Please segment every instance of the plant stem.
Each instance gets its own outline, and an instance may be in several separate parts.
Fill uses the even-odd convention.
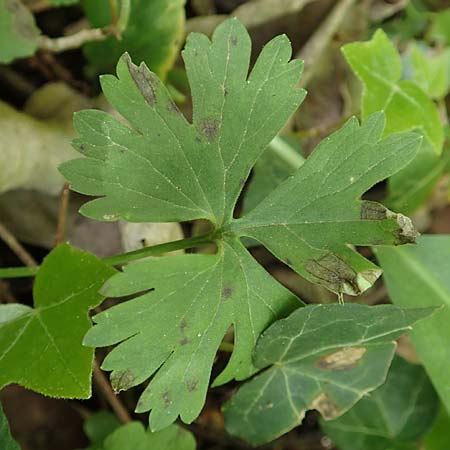
[[[58,220],[56,232],[54,242],[54,247],[63,242],[65,235],[67,212],[69,201],[70,192],[69,187],[69,183],[65,182],[61,192],[60,198],[60,202],[58,214]]]
[[[103,258],[103,261],[107,264],[113,266],[121,265],[129,262],[151,256],[155,256],[174,251],[207,245],[213,243],[213,240],[209,234],[202,236],[184,239],[156,245],[117,255],[110,257]],[[0,268],[0,278],[11,278],[28,277],[36,275],[39,268],[37,265],[33,267],[26,267]]]
[[[128,423],[132,421],[132,419],[128,411],[117,396],[115,395],[107,378],[104,374],[100,369],[97,361],[94,361],[94,369],[93,367],[94,380],[99,390],[105,398],[117,416],[119,420],[123,423]]]
[[[319,64],[318,63],[339,27],[346,17],[348,17],[348,13],[352,6],[355,4],[356,0],[339,0],[336,4],[331,12],[302,48],[296,57],[305,61],[305,67],[300,82],[300,87],[306,87],[312,79]]]
[[[37,262],[35,260],[20,243],[15,237],[7,228],[7,227],[0,223],[0,237],[17,256],[30,270],[37,266]]]
[[[38,47],[42,50],[51,51],[49,52],[57,53],[81,47],[86,43],[90,42],[103,40],[112,35],[114,35],[117,39],[121,39],[121,35],[125,30],[127,26],[131,8],[130,4],[130,0],[123,0],[122,2],[119,16],[114,16],[114,10],[112,7],[113,22],[111,25],[103,28],[97,28],[83,29],[71,35],[53,38],[43,35],[38,37],[37,40]],[[116,4],[117,3],[111,0],[110,5]]]

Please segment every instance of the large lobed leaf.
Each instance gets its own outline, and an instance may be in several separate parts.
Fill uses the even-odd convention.
[[[405,217],[391,212],[378,203],[360,200],[361,195],[376,183],[399,170],[413,158],[421,139],[413,134],[397,134],[381,139],[385,123],[383,113],[371,115],[360,127],[356,118],[349,120],[343,128],[321,142],[312,154],[296,173],[282,184],[254,209],[245,216],[231,224],[231,229],[235,232],[258,240],[280,259],[307,279],[322,284],[334,292],[343,292],[353,295],[359,294],[371,286],[381,273],[376,266],[348,247],[348,245],[373,245],[386,244],[397,245],[414,241],[416,234],[409,220]]]
[[[405,133],[381,139],[385,121],[382,113],[371,116],[361,126],[355,118],[318,147],[298,172],[240,220],[232,219],[235,205],[253,165],[303,99],[305,92],[297,87],[302,65],[299,61],[290,61],[291,49],[287,37],[279,36],[266,44],[249,75],[251,42],[245,27],[232,18],[219,26],[210,41],[205,35],[190,34],[183,54],[193,97],[193,124],[189,123],[177,109],[161,81],[143,65],[136,67],[126,55],[119,61],[116,76],[102,76],[102,86],[106,96],[132,128],[99,111],[79,112],[75,121],[80,137],[74,144],[85,157],[63,164],[61,170],[76,191],[101,197],[84,205],[80,212],[97,220],[160,221],[208,220],[215,226],[211,236],[218,248],[216,255],[180,255],[147,260],[131,265],[107,283],[102,292],[106,295],[118,297],[152,291],[97,315],[94,319],[97,324],[86,336],[85,344],[96,347],[119,344],[106,358],[102,367],[112,372],[112,382],[117,390],[126,389],[153,377],[139,400],[137,411],[152,410],[150,418],[152,430],[158,430],[174,421],[179,414],[186,423],[195,420],[203,405],[216,352],[228,328],[233,325],[235,335],[234,350],[228,365],[214,384],[249,377],[255,370],[252,360],[252,349],[260,333],[273,322],[302,303],[267,274],[254,260],[240,242],[241,235],[256,238],[299,273],[339,293],[358,294],[370,286],[381,271],[351,249],[350,245],[400,244],[414,241],[415,231],[406,217],[392,213],[379,204],[360,201],[360,196],[370,187],[405,166],[415,155],[421,139],[415,134]]]
[[[8,304],[0,306],[0,387],[13,383],[18,383],[25,387],[52,397],[89,398],[91,394],[91,380],[93,356],[93,350],[82,346],[83,337],[90,327],[88,311],[102,302],[103,298],[98,292],[103,283],[116,271],[92,255],[63,244],[54,249],[45,259],[37,274],[33,291],[34,301],[34,308],[21,304]]]
[[[152,409],[151,418],[152,429],[157,430],[167,426],[180,415],[183,421],[190,422],[197,417],[203,406],[209,381],[211,369],[217,350],[228,328],[233,324],[235,329],[235,347],[228,366],[215,383],[223,383],[233,378],[245,379],[254,372],[251,355],[253,347],[260,333],[271,323],[301,304],[296,298],[274,280],[257,264],[239,242],[224,244],[223,251],[215,255],[175,255],[144,261],[125,267],[124,272],[109,280],[102,292],[106,295],[113,297],[136,293],[150,289],[154,291],[101,313],[93,317],[97,325],[86,335],[85,344],[93,346],[107,346],[124,341],[106,357],[101,368],[112,371],[112,384],[117,391],[127,389],[144,381],[157,372],[139,400],[137,411],[142,412]]]
[[[327,421],[342,415],[365,395],[383,383],[395,349],[395,339],[410,329],[413,323],[429,315],[434,308],[405,310],[388,305],[373,307],[357,304],[335,305],[310,305],[299,309],[288,317],[273,324],[260,338],[255,349],[255,365],[261,369],[271,366],[242,387],[224,407],[226,427],[229,432],[256,445],[275,439],[301,423],[307,410],[316,408]]]

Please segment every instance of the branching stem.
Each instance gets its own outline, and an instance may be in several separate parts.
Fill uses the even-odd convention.
[[[117,255],[111,257],[103,258],[103,261],[109,265],[113,266],[117,266],[136,260],[151,256],[156,256],[173,251],[197,247],[214,243],[210,235],[203,235],[205,236],[194,237],[170,242],[147,247],[133,251]],[[35,276],[39,268],[40,267],[36,266],[34,267],[0,268],[0,278],[14,278]]]

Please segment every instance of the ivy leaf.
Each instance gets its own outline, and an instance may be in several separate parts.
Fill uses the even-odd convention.
[[[240,437],[254,445],[264,444],[287,432],[301,423],[307,410],[316,408],[327,421],[343,414],[368,393],[383,384],[395,349],[394,339],[411,329],[411,324],[430,315],[434,308],[402,309],[389,305],[373,307],[356,304],[334,305],[310,305],[299,309],[288,317],[275,323],[262,334],[255,349],[255,364],[259,369],[269,368],[244,385],[224,407],[226,429],[232,434]]]
[[[2,450],[20,450],[20,448],[16,441],[12,437],[10,431],[8,422],[0,403],[0,442],[2,445]]]
[[[343,416],[333,421],[321,421],[321,426],[325,432],[339,448],[347,450],[379,450],[409,448],[418,448],[412,445],[428,431],[437,415],[439,403],[437,397],[424,369],[419,365],[410,364],[397,356],[393,362],[385,384],[363,399]]]
[[[0,0],[0,63],[9,63],[15,59],[26,57],[33,55],[37,48],[37,37],[41,34],[35,23],[32,13],[24,6],[20,0]]]
[[[0,388],[13,382],[43,394],[55,397],[82,398],[89,398],[91,393],[91,379],[93,350],[81,346],[83,337],[90,326],[88,310],[98,305],[104,299],[98,292],[101,286],[115,271],[92,255],[63,244],[54,249],[45,259],[37,274],[33,291],[34,308],[21,304],[12,304],[0,305]]]
[[[397,244],[414,241],[415,233],[408,218],[390,212],[380,205],[358,200],[365,190],[407,164],[415,155],[420,139],[416,134],[406,133],[380,140],[384,125],[384,114],[373,115],[360,126],[356,118],[319,146],[298,172],[242,219],[233,219],[234,207],[254,164],[304,98],[305,92],[297,87],[302,66],[301,61],[290,61],[291,47],[286,36],[276,37],[265,46],[249,75],[251,45],[248,33],[236,19],[229,19],[217,28],[211,41],[204,35],[190,34],[183,54],[193,97],[193,124],[189,123],[175,106],[161,81],[143,65],[136,67],[126,54],[118,63],[118,78],[107,74],[101,81],[105,95],[133,129],[100,111],[85,111],[77,114],[75,121],[80,137],[74,144],[85,157],[65,163],[60,168],[75,191],[100,197],[84,205],[80,212],[98,220],[124,219],[131,222],[167,222],[207,219],[214,227],[208,238],[216,243],[218,249],[215,255],[186,254],[147,260],[127,266],[124,271],[107,282],[102,292],[110,297],[137,296],[94,317],[96,325],[85,337],[85,345],[97,347],[119,344],[105,359],[102,368],[110,371],[115,390],[127,389],[152,378],[138,402],[137,411],[151,410],[150,421],[152,430],[159,430],[171,423],[180,415],[183,421],[190,422],[197,417],[204,403],[212,366],[220,342],[230,327],[234,327],[234,350],[227,366],[215,381],[216,385],[235,379],[242,380],[253,374],[252,349],[260,333],[273,322],[300,306],[301,302],[266,273],[239,242],[242,236],[256,237],[300,273],[338,292],[360,293],[374,281],[381,271],[347,246],[354,244]],[[297,235],[288,232],[287,226],[292,226]]]
[[[446,409],[450,413],[450,393],[448,387],[448,372],[450,368],[450,349],[448,345],[450,341],[450,282],[448,274],[448,264],[450,252],[450,236],[446,235],[435,236],[430,235],[419,238],[417,246],[407,246],[403,249],[377,249],[376,256],[385,271],[384,276],[391,299],[397,306],[406,307],[439,306],[443,309],[428,321],[418,324],[416,329],[411,333],[411,338]]]
[[[133,60],[146,63],[158,76],[164,77],[175,61],[184,37],[185,10],[184,10],[185,0],[131,0],[130,11],[127,27],[120,40],[112,36],[100,42],[92,42],[85,45],[84,52],[91,65],[100,73],[111,72],[122,54],[126,51],[130,53]],[[87,16],[93,27],[102,27],[110,25],[113,21],[109,4],[109,0],[83,0],[83,6]]]
[[[376,111],[385,111],[387,120],[385,136],[395,132],[421,128],[432,145],[434,152],[439,155],[442,150],[444,136],[437,108],[420,87],[408,80],[401,80],[402,66],[401,58],[393,44],[382,30],[377,30],[371,40],[366,42],[358,42],[345,45],[342,49],[345,57],[355,73],[364,85],[362,104],[362,114],[364,118]]]

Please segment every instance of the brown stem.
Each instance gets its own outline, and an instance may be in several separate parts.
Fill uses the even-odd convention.
[[[37,266],[37,262],[35,260],[8,229],[6,226],[0,223],[0,237],[17,256],[25,265],[29,267],[33,267]]]
[[[69,201],[70,192],[69,187],[69,183],[65,181],[63,188],[61,192],[57,227],[54,242],[54,246],[56,246],[64,241],[66,225],[67,212]]]
[[[111,407],[120,421],[123,423],[128,423],[132,421],[132,419],[128,411],[117,396],[115,395],[107,378],[104,374],[100,369],[96,360],[94,363],[94,380],[99,390]]]

